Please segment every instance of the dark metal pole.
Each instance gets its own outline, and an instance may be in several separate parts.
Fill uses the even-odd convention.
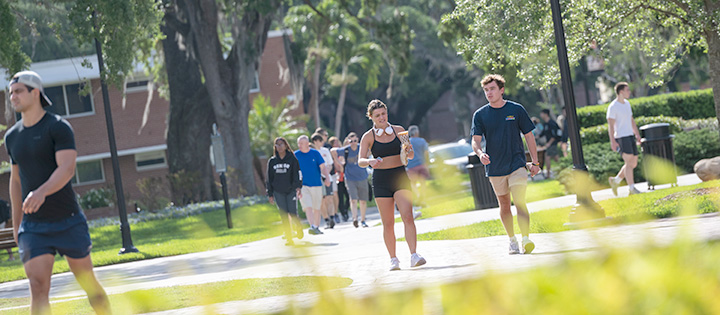
[[[227,185],[226,177],[225,172],[221,172],[220,177],[221,183],[224,202],[224,204],[226,215],[227,224],[229,229],[232,229],[233,227],[230,208],[229,201]]]
[[[593,200],[589,189],[582,189],[588,186],[577,182],[580,178],[587,178],[587,168],[585,164],[580,137],[572,82],[562,21],[562,15],[559,0],[550,0],[554,29],[561,79],[562,89],[565,103],[566,113],[566,119],[568,123],[568,134],[570,142],[576,182],[574,188],[577,198],[577,202],[571,211],[569,221],[574,222],[601,218],[605,217],[604,210]],[[580,175],[579,171],[585,173]]]
[[[111,157],[116,192],[117,202],[121,224],[120,228],[122,237],[122,247],[118,253],[121,254],[135,252],[140,252],[132,243],[130,228],[127,218],[127,213],[117,151],[112,117],[107,86],[104,75],[104,63],[101,44],[96,36],[95,41],[96,50],[99,66],[100,78],[104,107]],[[96,12],[93,12],[93,22],[97,23],[96,16]],[[97,31],[97,24],[95,24],[95,28]]]

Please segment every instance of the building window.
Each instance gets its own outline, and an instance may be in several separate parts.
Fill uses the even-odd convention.
[[[255,93],[260,92],[260,88],[258,72],[256,70],[254,80],[252,84],[251,88],[249,92],[251,93]]]
[[[165,150],[160,150],[162,151],[157,151],[142,153],[135,154],[136,168],[139,171],[156,169],[168,167],[165,156]]]
[[[149,81],[150,80],[146,79],[144,80],[140,80],[128,82],[126,83],[125,90],[126,93],[142,92],[150,90],[149,89]]]
[[[104,172],[102,162],[102,160],[93,160],[95,161],[79,162],[76,164],[76,168],[75,175],[72,179],[72,183],[75,185],[80,185],[100,183],[105,182]]]
[[[44,89],[45,93],[50,99],[52,101],[53,105],[47,108],[49,111],[64,117],[84,116],[94,114],[94,108],[92,99],[89,94],[87,95],[81,95],[81,91],[85,88],[85,83],[76,83],[46,88]]]

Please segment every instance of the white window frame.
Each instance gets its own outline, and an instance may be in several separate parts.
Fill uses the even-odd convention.
[[[146,171],[160,169],[168,167],[166,154],[166,150],[161,150],[157,151],[153,151],[134,154],[135,166],[138,172],[142,171]],[[144,166],[138,166],[139,161],[156,159],[160,157],[164,158],[163,159],[163,163],[156,164]]]
[[[100,164],[100,168],[102,176],[102,180],[98,180],[83,182],[79,182],[79,178],[78,169],[77,167],[75,169],[75,174],[73,178],[77,181],[76,183],[72,183],[73,186],[80,186],[104,183],[106,182],[106,178],[104,172],[104,164],[102,159],[98,160],[93,160],[80,162],[76,162],[76,166],[79,164],[84,163],[99,162]]]
[[[257,71],[255,71],[254,75],[255,83],[257,84],[257,88],[255,89],[251,88],[249,92],[250,93],[258,93],[260,92],[260,88],[259,75]]]
[[[92,86],[91,81],[82,82],[84,81],[77,82],[66,83],[58,85],[50,86],[47,88],[52,88],[62,86],[63,96],[63,101],[65,108],[66,114],[60,116],[67,119],[72,118],[82,117],[95,115],[96,111],[95,110],[94,97],[93,99],[92,94],[88,95],[90,101],[91,107],[91,111],[75,114],[69,114],[69,110],[68,106],[66,86],[71,85],[77,84],[79,85],[84,83],[90,85],[90,89],[92,90]],[[57,105],[56,104],[55,100],[50,100],[53,101],[53,106]]]
[[[126,82],[125,85],[125,94],[128,94],[142,92],[146,92],[150,91],[150,83],[151,79],[149,78],[137,78],[139,79],[134,79]],[[143,82],[143,81],[147,82],[147,84],[143,86],[139,86],[133,87],[128,88],[127,85],[131,83]]]

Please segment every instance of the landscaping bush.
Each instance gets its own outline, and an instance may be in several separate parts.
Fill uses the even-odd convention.
[[[79,203],[82,209],[87,210],[97,208],[113,206],[115,198],[114,195],[114,190],[109,188],[99,188],[95,189],[92,189],[86,192],[86,193],[79,197]]]
[[[677,134],[674,140],[675,161],[677,166],[683,170],[691,173],[696,162],[702,159],[720,156],[720,136],[716,130],[708,129],[698,129],[684,132]]]
[[[580,134],[583,145],[598,143],[604,143],[609,145],[608,128],[607,121],[606,123],[597,126],[581,129]],[[637,117],[635,118],[638,128],[648,124],[657,123],[666,123],[670,124],[670,131],[672,134],[676,134],[682,131],[685,121],[677,117],[661,116],[653,116],[651,117]]]
[[[140,206],[143,210],[157,211],[166,207],[171,202],[166,196],[168,195],[167,190],[168,186],[161,177],[146,177],[148,178],[143,178],[137,181],[136,184],[142,195],[141,199],[139,200]]]
[[[709,118],[705,118],[688,120],[684,120],[681,122],[683,130],[688,131],[688,130],[703,129],[707,129],[712,130],[717,132],[719,129],[717,117],[713,117]]]
[[[620,154],[612,151],[609,143],[595,143],[593,144],[583,145],[583,153],[588,171],[592,178],[602,185],[607,185],[607,181],[608,177],[616,175],[624,163]],[[558,180],[565,185],[568,184],[569,171],[572,167],[572,161],[570,156],[562,158],[558,166],[563,167],[558,176]],[[634,171],[634,176],[635,182],[641,182],[646,180],[641,170],[642,160],[642,153],[637,164],[640,165]]]
[[[715,117],[715,112],[713,94],[709,88],[705,90],[701,90],[657,95],[648,97],[629,99],[635,117],[646,116],[658,116],[662,115],[691,119]],[[578,122],[581,127],[592,127],[606,123],[606,115],[608,104],[588,106],[577,109]]]

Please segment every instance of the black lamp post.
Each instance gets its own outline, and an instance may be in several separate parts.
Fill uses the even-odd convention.
[[[134,246],[132,242],[130,228],[127,218],[127,213],[117,151],[112,117],[107,86],[104,76],[104,63],[101,44],[96,36],[95,41],[96,51],[98,60],[104,108],[110,148],[114,179],[120,220],[121,224],[120,228],[122,237],[122,247],[119,252],[121,254],[139,252]],[[96,12],[93,12],[93,20],[96,31],[98,29],[97,22]]]
[[[588,185],[583,185],[576,182],[582,178],[587,178],[587,168],[585,164],[583,154],[579,131],[574,94],[570,70],[567,56],[566,41],[565,41],[561,10],[559,0],[550,0],[559,65],[561,77],[562,88],[565,104],[569,137],[576,181],[574,189],[577,197],[577,202],[573,207],[570,213],[569,220],[572,223],[582,221],[605,218],[604,210],[593,200]]]

